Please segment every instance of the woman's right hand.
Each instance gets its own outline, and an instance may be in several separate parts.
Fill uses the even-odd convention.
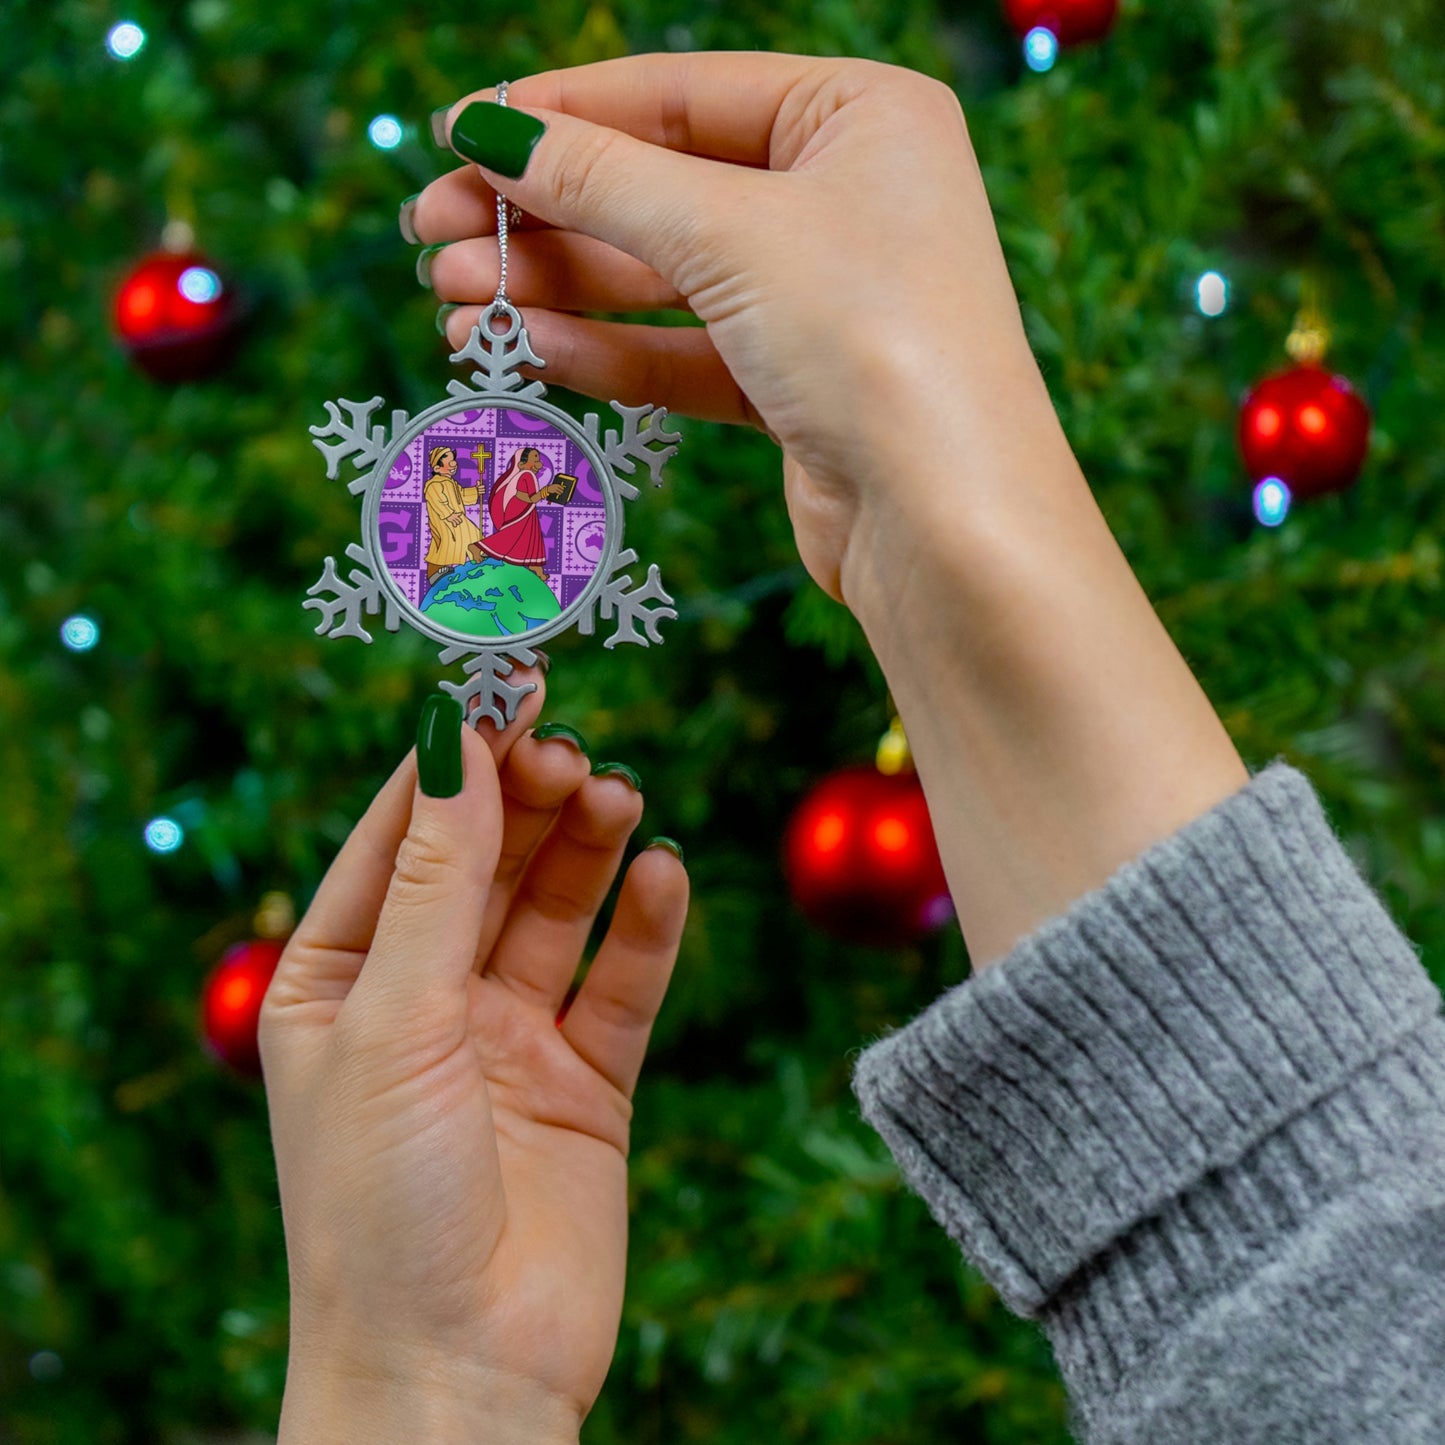
[[[593,397],[662,404],[685,415],[763,426],[784,448],[786,497],[802,561],[826,592],[853,605],[849,574],[908,567],[908,539],[946,527],[1019,482],[1020,446],[1053,446],[1063,438],[1029,347],[959,103],[947,87],[912,71],[872,62],[748,52],[637,56],[523,78],[509,85],[508,105],[546,123],[519,179],[468,164],[430,184],[410,209],[416,235],[425,242],[458,242],[433,255],[430,279],[439,298],[463,304],[447,319],[448,340],[459,346],[497,289],[496,185],[526,213],[510,233],[509,296],[523,310],[534,348],[546,359],[546,378]],[[457,153],[486,154],[475,142],[492,106],[463,115],[496,92],[485,89],[455,103],[446,114],[446,132]],[[667,308],[692,311],[706,329],[595,321],[576,312],[630,313]],[[872,555],[859,562],[853,543],[866,535]],[[897,529],[903,509],[918,525]]]

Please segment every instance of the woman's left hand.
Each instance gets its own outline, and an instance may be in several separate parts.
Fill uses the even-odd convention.
[[[573,1003],[558,1021],[592,927],[642,810],[642,798],[621,776],[590,776],[587,758],[566,739],[539,740],[526,731],[542,705],[540,686],[505,733],[461,727],[459,708],[432,732],[442,746],[460,745],[463,786],[450,798],[422,793],[414,752],[402,762],[345,844],[285,952],[263,1004],[260,1039],[290,1267],[292,1336],[280,1440],[469,1439],[486,1419],[491,1441],[572,1441],[601,1390],[616,1347],[626,1270],[628,1149],[633,1090],[678,951],[689,891],[682,863],[666,849],[646,849],[629,867],[610,928]]]

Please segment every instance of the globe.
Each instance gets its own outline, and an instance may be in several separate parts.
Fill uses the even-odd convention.
[[[462,633],[480,637],[515,636],[533,630],[561,613],[561,605],[545,581],[527,568],[492,558],[459,564],[438,578],[423,598],[419,609],[429,621]]]

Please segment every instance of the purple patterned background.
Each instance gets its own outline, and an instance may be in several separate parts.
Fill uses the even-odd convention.
[[[479,485],[478,449],[481,445],[481,504],[465,509],[485,537],[493,530],[485,502],[493,482],[521,446],[536,446],[550,465],[539,480],[544,487],[559,472],[577,476],[578,484],[572,500],[565,508],[552,499],[539,504],[537,511],[545,542],[548,584],[564,610],[583,592],[600,562],[606,541],[605,501],[589,462],[579,447],[549,422],[512,409],[488,408],[477,411],[458,411],[443,418],[411,442],[392,467],[379,502],[377,517],[379,552],[403,594],[417,608],[426,590],[424,559],[430,540],[424,489],[431,475],[426,460],[432,446],[445,445],[455,448],[459,464],[457,482],[464,488]]]

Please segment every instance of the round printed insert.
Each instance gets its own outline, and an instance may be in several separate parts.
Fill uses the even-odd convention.
[[[378,553],[402,595],[428,620],[451,631],[484,639],[520,636],[548,624],[583,594],[602,560],[607,529],[605,500],[588,461],[576,442],[547,420],[505,407],[445,415],[411,440],[390,471],[377,506]]]

